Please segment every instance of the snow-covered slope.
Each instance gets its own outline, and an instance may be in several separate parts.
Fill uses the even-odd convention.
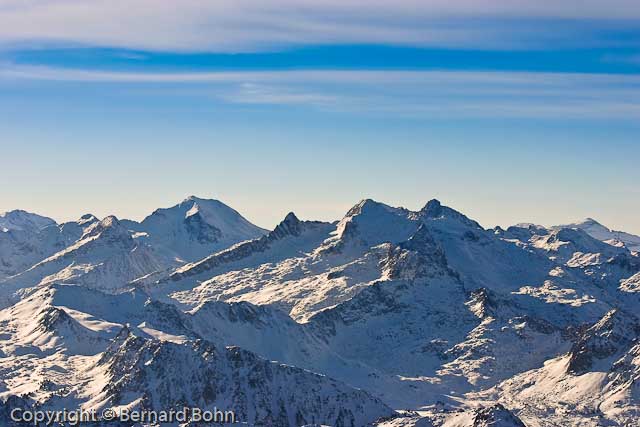
[[[575,223],[553,227],[554,228],[570,228],[583,230],[591,236],[599,240],[615,246],[619,245],[621,243],[630,250],[635,251],[640,251],[640,236],[635,235],[621,231],[612,230],[591,218],[586,218],[585,220]]]
[[[285,257],[271,246],[260,244],[271,237],[242,244],[177,270],[166,279],[142,286],[154,295],[167,295],[187,307],[207,306],[208,301],[243,301],[276,307],[302,322],[328,345],[324,352],[357,363],[346,373],[332,367],[343,366],[333,361],[329,364],[284,354],[283,361],[322,371],[366,389],[395,405],[420,406],[452,386],[463,392],[492,385],[512,375],[542,365],[545,360],[566,351],[570,343],[565,336],[565,328],[574,321],[566,304],[559,304],[555,317],[549,315],[548,303],[533,298],[525,289],[532,284],[542,287],[556,282],[569,287],[569,280],[553,277],[555,263],[546,252],[516,244],[481,228],[477,223],[433,200],[418,212],[394,208],[366,199],[352,208],[325,241],[316,240],[317,249],[302,251]],[[589,306],[576,316],[590,322],[610,309],[610,304],[596,303],[594,307]],[[299,237],[285,234],[284,240],[294,245]],[[290,215],[279,227],[295,220]],[[358,364],[367,366],[370,372],[359,370]],[[331,231],[327,224],[324,233]]]
[[[0,286],[9,302],[12,296],[11,292],[23,288],[54,283],[78,283],[93,287],[105,289],[116,289],[124,286],[130,281],[147,274],[168,267],[169,261],[158,254],[149,246],[134,239],[129,231],[124,228],[117,218],[111,216],[85,227],[82,235],[77,241],[20,273],[5,280]]]
[[[251,425],[294,426],[310,425],[478,427],[482,426],[635,425],[640,404],[636,383],[639,371],[640,255],[576,225],[550,228],[526,225],[487,230],[463,214],[433,199],[417,212],[365,199],[334,223],[300,220],[291,212],[270,233],[254,226],[220,202],[191,197],[171,208],[158,210],[141,222],[89,216],[61,225],[25,226],[0,233],[0,256],[7,261],[0,289],[5,298],[0,317],[0,418],[14,406],[163,409],[184,405],[233,409],[240,420]]]
[[[219,201],[203,199],[192,196],[175,206],[164,209],[158,209],[143,220],[139,227],[139,231],[147,233],[149,242],[153,245],[168,249],[177,257],[185,261],[194,261],[239,242],[256,238],[266,234],[266,231],[250,223],[236,211]]]
[[[327,238],[329,234],[334,228],[331,224],[319,222],[301,221],[293,213],[289,213],[281,223],[277,225],[275,229],[267,234],[257,239],[242,242],[222,251],[214,253],[197,262],[191,263],[179,268],[162,280],[169,282],[181,282],[198,278],[206,278],[217,272],[225,271],[247,267],[260,265],[267,262],[273,262],[298,256],[304,256],[306,252],[311,251]]]
[[[82,405],[86,409],[125,406],[142,410],[179,408],[187,405],[204,409],[225,408],[233,410],[237,419],[252,425],[296,426],[313,423],[339,426],[363,425],[394,413],[391,409],[365,392],[318,374],[262,359],[251,352],[235,347],[226,347],[199,338],[191,328],[195,323],[206,332],[207,316],[181,313],[173,307],[149,300],[148,296],[131,291],[123,294],[111,295],[74,285],[55,285],[40,288],[12,307],[0,312],[0,323],[2,330],[0,373],[4,386],[0,394],[0,401],[19,395],[26,397],[26,404],[54,408]],[[240,315],[238,310],[228,307],[207,314],[234,321],[252,321],[251,317]],[[133,321],[135,326],[118,322]]]
[[[206,300],[219,298],[231,301],[247,301],[257,304],[278,304],[295,318],[303,320],[318,312],[350,298],[363,288],[386,276],[385,265],[395,245],[408,240],[424,224],[424,234],[429,234],[442,248],[450,265],[465,282],[469,290],[484,287],[500,288],[505,291],[516,290],[525,283],[541,283],[555,264],[545,255],[525,250],[482,229],[478,224],[461,214],[434,201],[418,212],[395,208],[369,200],[364,200],[352,208],[338,224],[334,232],[314,249],[309,247],[306,253],[283,259],[279,257],[257,259],[251,269],[242,265],[209,271],[203,267],[210,264],[211,259],[176,271],[172,276],[178,282],[168,288],[176,292],[171,296],[180,302],[194,306]],[[167,288],[160,280],[159,292],[165,292]],[[197,271],[197,275],[188,274],[189,269]],[[211,257],[217,261],[221,258],[221,254]]]
[[[500,404],[490,406],[472,409],[454,415],[447,418],[442,427],[526,427],[524,423],[516,416]]]
[[[29,268],[39,262],[72,244],[82,236],[85,228],[98,221],[93,215],[85,215],[77,221],[69,222],[59,225],[55,224],[47,225],[43,228],[27,228],[10,230],[0,234],[0,282],[8,277],[13,276]]]
[[[634,316],[613,309],[591,327],[579,333],[576,341],[570,351],[559,357],[549,360],[544,367],[518,375],[483,393],[479,397],[483,399],[500,399],[504,404],[517,409],[524,421],[534,425],[543,425],[541,419],[550,425],[575,426],[636,426],[640,417],[640,402],[637,384],[640,379],[640,347],[638,343],[640,324]]]
[[[115,406],[144,409],[180,408],[186,405],[205,409],[220,408],[232,408],[237,419],[254,426],[269,426],[294,427],[312,423],[335,426],[363,426],[381,417],[392,415],[392,410],[363,391],[354,389],[332,379],[297,368],[264,360],[249,352],[236,347],[219,348],[211,343],[199,340],[180,344],[140,338],[125,330],[115,339],[113,344],[103,355],[97,366],[104,370],[108,384],[97,397],[88,403],[94,407]]]
[[[251,224],[230,208],[215,200],[207,200],[191,197],[173,208],[157,210],[141,223],[129,220],[119,220],[113,215],[100,220],[91,215],[85,215],[78,220],[60,225],[48,225],[38,230],[31,224],[39,221],[26,219],[19,216],[21,227],[0,234],[0,297],[5,305],[12,300],[16,291],[24,288],[52,283],[78,283],[97,288],[116,290],[127,287],[129,282],[154,274],[160,275],[169,269],[184,264],[184,260],[211,253],[217,249],[223,249],[240,241],[262,235],[263,230]],[[13,223],[19,223],[14,217]]]
[[[463,409],[451,410],[441,407],[437,410],[433,412],[429,411],[421,411],[421,413],[411,412],[397,415],[385,420],[382,420],[375,424],[376,427],[486,427],[527,427],[519,418],[501,404],[497,403]]]
[[[53,219],[36,214],[27,212],[23,210],[14,210],[0,214],[0,232],[6,232],[12,230],[16,230],[36,232],[48,226],[55,225],[56,223]]]

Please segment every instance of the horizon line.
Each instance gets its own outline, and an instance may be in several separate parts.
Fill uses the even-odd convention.
[[[109,217],[114,217],[119,221],[131,221],[140,223],[159,209],[168,209],[176,207],[192,199],[218,202],[233,210],[243,218],[255,225],[266,230],[271,230],[276,226],[265,226],[257,224],[248,218],[242,213],[226,202],[217,198],[209,198],[190,195],[174,205],[157,207],[141,218],[135,219],[127,216],[111,213],[103,216],[95,215],[89,210],[74,217],[70,216],[65,220],[51,216],[42,212],[36,212],[20,208],[11,209],[0,212],[0,219],[13,212],[22,212],[33,215],[37,215],[54,221],[56,225],[60,225],[70,222],[74,222],[85,216],[91,215],[101,221],[102,220]],[[435,201],[455,211],[476,222],[485,230],[491,230],[497,227],[501,228],[514,226],[531,225],[543,227],[547,229],[562,226],[564,227],[589,221],[593,221],[613,232],[622,232],[633,234],[622,229],[612,228],[595,219],[591,216],[587,216],[573,221],[567,220],[569,222],[560,222],[553,224],[544,224],[526,221],[522,221],[503,226],[498,224],[491,227],[484,226],[481,222],[449,205],[442,203],[438,198],[432,198],[423,204],[421,209],[416,210],[402,206],[396,206],[368,197],[364,197],[350,207],[342,217],[336,218],[329,220],[321,220],[312,218],[308,219],[300,219],[303,221],[319,221],[329,223],[333,223],[338,222],[345,217],[347,212],[352,208],[365,201],[369,201],[389,207],[399,209],[405,209],[411,212],[418,212],[431,201]],[[299,215],[294,210],[290,210],[288,214],[282,217],[282,221],[291,212],[299,219]]]

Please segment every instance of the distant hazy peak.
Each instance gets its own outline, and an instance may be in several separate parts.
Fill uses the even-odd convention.
[[[527,222],[521,222],[513,225],[513,227],[529,229],[545,229],[545,227],[541,225],[535,223]]]
[[[592,224],[603,225],[596,220],[590,217],[586,217],[582,222],[584,224]]]
[[[246,221],[239,212],[219,200],[213,199],[206,199],[193,196],[189,196],[178,204],[167,208],[161,208],[157,209],[143,220],[143,224],[155,216],[161,215],[174,214],[179,216],[183,219],[198,213],[205,215],[207,214],[219,216],[220,219],[226,219],[223,217],[238,217]]]
[[[590,217],[583,219],[583,220],[568,224],[561,225],[557,225],[550,228],[557,229],[562,228],[585,229],[597,229],[608,232],[613,231],[595,219]]]
[[[31,231],[36,232],[48,226],[55,225],[56,223],[53,219],[22,210],[13,210],[0,214],[0,231],[18,230]]]
[[[582,230],[594,238],[615,246],[620,242],[629,249],[633,251],[640,251],[640,236],[635,235],[625,232],[613,230],[605,226],[593,218],[588,217],[581,221],[572,224],[562,225],[551,227],[554,229],[567,228],[578,229]]]

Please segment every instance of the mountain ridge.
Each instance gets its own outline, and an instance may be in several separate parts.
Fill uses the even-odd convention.
[[[67,223],[0,233],[0,258],[7,273],[23,269],[0,280],[0,417],[15,405],[42,408],[127,406],[153,410],[187,401],[195,405],[220,405],[234,410],[249,425],[299,427],[303,425],[475,427],[485,425],[541,425],[548,411],[557,425],[626,425],[640,406],[632,385],[640,375],[637,361],[640,255],[624,245],[598,238],[582,227],[513,226],[486,230],[474,220],[434,199],[415,212],[364,198],[335,222],[306,221],[289,212],[270,232],[250,224],[240,214],[220,202],[189,197],[174,206],[156,210],[140,223],[111,216],[99,219],[89,214]],[[208,378],[197,377],[194,372],[210,372]],[[582,400],[574,399],[560,390],[569,390]],[[565,396],[557,399],[545,397],[549,392]]]

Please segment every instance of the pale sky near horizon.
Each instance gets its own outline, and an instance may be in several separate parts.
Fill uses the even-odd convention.
[[[477,220],[485,227],[527,222],[551,225],[592,217],[609,227],[640,235],[640,9],[628,0],[568,2],[521,0],[512,4],[493,0],[450,2],[435,0],[394,2],[254,0],[221,1],[187,0],[178,4],[167,0],[87,1],[81,11],[73,0],[30,2],[9,0],[0,7],[0,210],[25,209],[63,221],[88,213],[140,220],[156,208],[172,206],[190,195],[221,200],[261,227],[271,228],[291,210],[304,219],[336,220],[361,198],[369,198],[417,210],[433,197]]]

